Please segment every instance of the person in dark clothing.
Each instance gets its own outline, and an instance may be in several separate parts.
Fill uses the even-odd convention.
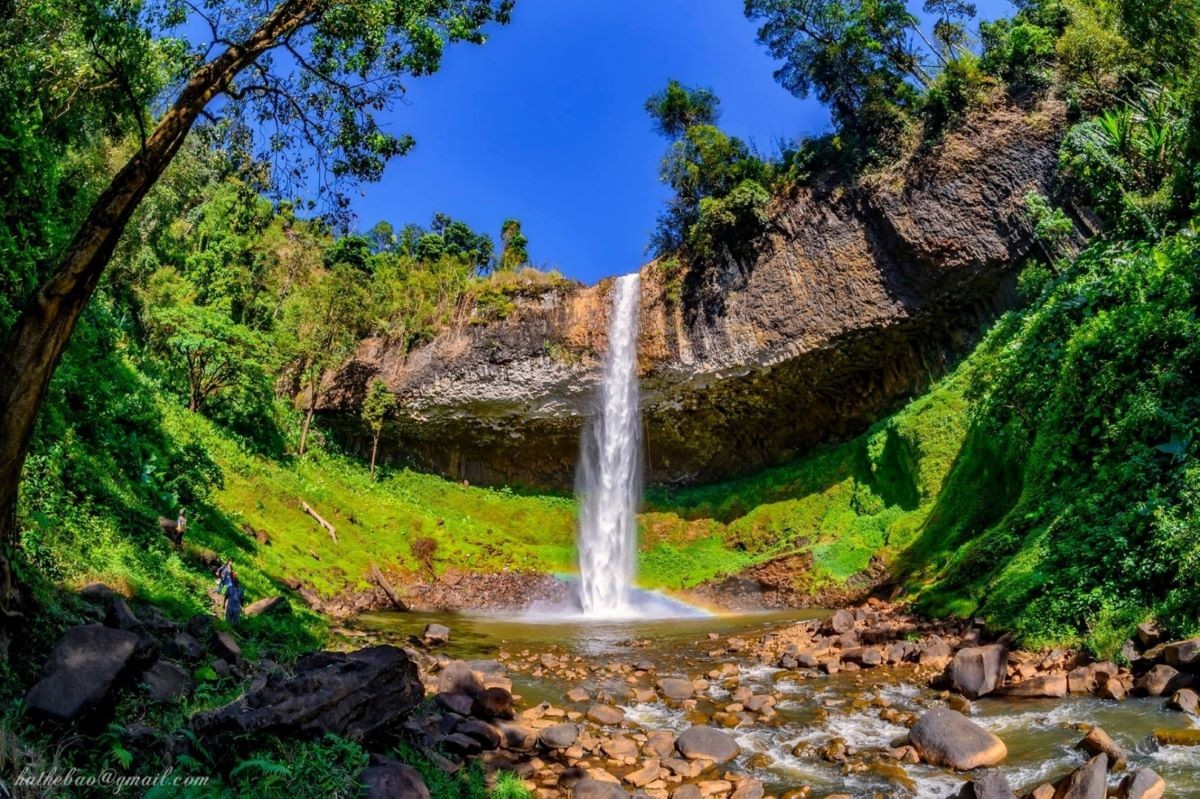
[[[235,578],[231,578],[225,594],[225,614],[226,622],[232,627],[237,625],[240,618],[243,596],[243,591],[241,585]]]

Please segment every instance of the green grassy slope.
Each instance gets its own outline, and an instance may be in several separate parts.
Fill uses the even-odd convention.
[[[873,555],[896,556],[914,540],[934,509],[943,484],[966,437],[968,405],[964,395],[974,372],[974,361],[970,359],[926,393],[857,439],[753,476],[722,484],[675,490],[650,490],[643,519],[644,579],[652,584],[685,588],[709,578],[776,557],[806,553],[812,556],[813,572],[797,575],[798,584],[814,589],[837,584],[866,569]]]

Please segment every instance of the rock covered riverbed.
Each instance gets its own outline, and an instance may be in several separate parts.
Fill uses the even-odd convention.
[[[133,607],[111,589],[95,584],[84,590],[95,621],[66,629],[24,699],[24,713],[41,725],[95,729],[108,722],[134,754],[179,759],[199,745],[223,754],[214,767],[233,768],[232,750],[220,744],[232,734],[246,746],[261,739],[311,739],[328,733],[362,742],[372,761],[348,791],[374,797],[429,798],[418,772],[386,756],[403,741],[449,772],[480,759],[490,772],[513,771],[540,797],[694,799],[913,797],[997,799],[1145,799],[1200,796],[1200,696],[1200,639],[1165,643],[1149,624],[1124,649],[1125,664],[1089,662],[1075,652],[1014,652],[972,622],[927,622],[883,601],[830,613],[802,611],[596,623],[570,619],[404,613],[361,616],[331,651],[311,653],[285,663],[243,656],[235,635],[217,628],[209,615],[175,623],[150,604]],[[137,718],[112,718],[136,694],[151,705],[176,704],[198,694],[192,674],[218,675],[238,696],[190,715],[182,728],[156,727]],[[287,600],[271,597],[246,608],[249,615],[287,613]]]
[[[428,748],[457,757],[482,757],[492,768],[515,770],[542,797],[788,797],[1095,797],[1200,796],[1200,738],[1190,669],[1200,667],[1200,644],[1166,645],[1149,626],[1127,652],[1133,668],[1090,662],[1074,652],[1013,652],[971,622],[938,623],[920,620],[889,604],[876,602],[816,619],[785,620],[780,614],[624,625],[536,625],[485,617],[444,617],[450,640],[426,640],[417,656],[434,703],[405,724],[408,732]],[[362,626],[392,635],[420,629],[428,619],[409,616],[364,617]],[[516,702],[497,713],[494,698],[511,691]]]

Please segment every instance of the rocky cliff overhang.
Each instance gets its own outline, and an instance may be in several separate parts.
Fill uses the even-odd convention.
[[[1030,190],[1050,194],[1066,114],[1060,101],[1046,99],[1025,107],[1001,101],[972,115],[942,142],[880,173],[848,182],[827,176],[775,200],[754,258],[687,268],[656,262],[643,266],[639,357],[647,449],[647,477],[651,482],[688,483],[724,479],[790,459],[824,442],[854,435],[940,374],[976,339],[984,325],[1012,302],[1012,277],[1034,244],[1022,201]],[[497,322],[457,325],[411,353],[385,339],[363,341],[354,359],[329,380],[321,410],[353,440],[363,435],[354,417],[368,382],[378,376],[400,399],[399,412],[386,426],[381,455],[472,482],[567,487],[572,482],[581,424],[593,405],[608,321],[610,280],[594,286],[553,289],[518,301],[515,310]]]

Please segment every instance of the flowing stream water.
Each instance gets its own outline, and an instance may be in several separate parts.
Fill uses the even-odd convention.
[[[733,700],[723,682],[714,680],[691,710],[657,701],[640,702],[631,695],[632,685],[622,677],[563,680],[551,669],[537,672],[539,655],[552,652],[562,658],[582,658],[587,665],[650,660],[654,667],[637,682],[645,688],[663,676],[695,676],[726,663],[735,663],[739,685],[780,696],[774,723],[745,725],[731,731],[743,750],[732,767],[758,777],[775,796],[798,786],[812,786],[814,798],[841,792],[858,799],[944,799],[955,795],[969,775],[933,766],[864,758],[857,768],[823,758],[819,749],[838,738],[854,751],[886,747],[902,741],[908,730],[881,718],[881,705],[915,713],[943,704],[940,696],[905,669],[880,669],[800,679],[797,674],[734,655],[705,653],[715,645],[708,633],[753,637],[826,612],[794,610],[743,615],[598,621],[577,617],[531,625],[514,618],[427,613],[382,613],[359,616],[358,625],[399,641],[420,633],[428,621],[448,624],[454,632],[445,653],[456,658],[501,658],[526,667],[512,671],[513,690],[526,708],[542,701],[584,712],[590,703],[571,703],[565,693],[572,686],[612,694],[625,712],[625,728],[681,731],[697,722],[696,713],[715,713]],[[1198,721],[1185,713],[1165,709],[1163,698],[1128,699],[1118,703],[1087,697],[1027,699],[988,696],[971,704],[971,716],[1006,742],[1009,756],[998,767],[1016,788],[1030,789],[1038,783],[1059,778],[1084,762],[1086,756],[1075,747],[1087,726],[1098,724],[1130,752],[1130,767],[1150,766],[1167,780],[1167,797],[1200,797],[1200,747],[1155,744],[1155,729],[1195,730]]]
[[[582,439],[576,482],[580,503],[578,542],[580,565],[580,600],[585,617],[610,618],[630,615],[636,543],[636,513],[642,490],[642,439],[636,355],[637,351],[640,287],[637,273],[617,278],[612,289],[612,308],[608,332],[608,352],[604,361],[599,408],[586,425]]]

